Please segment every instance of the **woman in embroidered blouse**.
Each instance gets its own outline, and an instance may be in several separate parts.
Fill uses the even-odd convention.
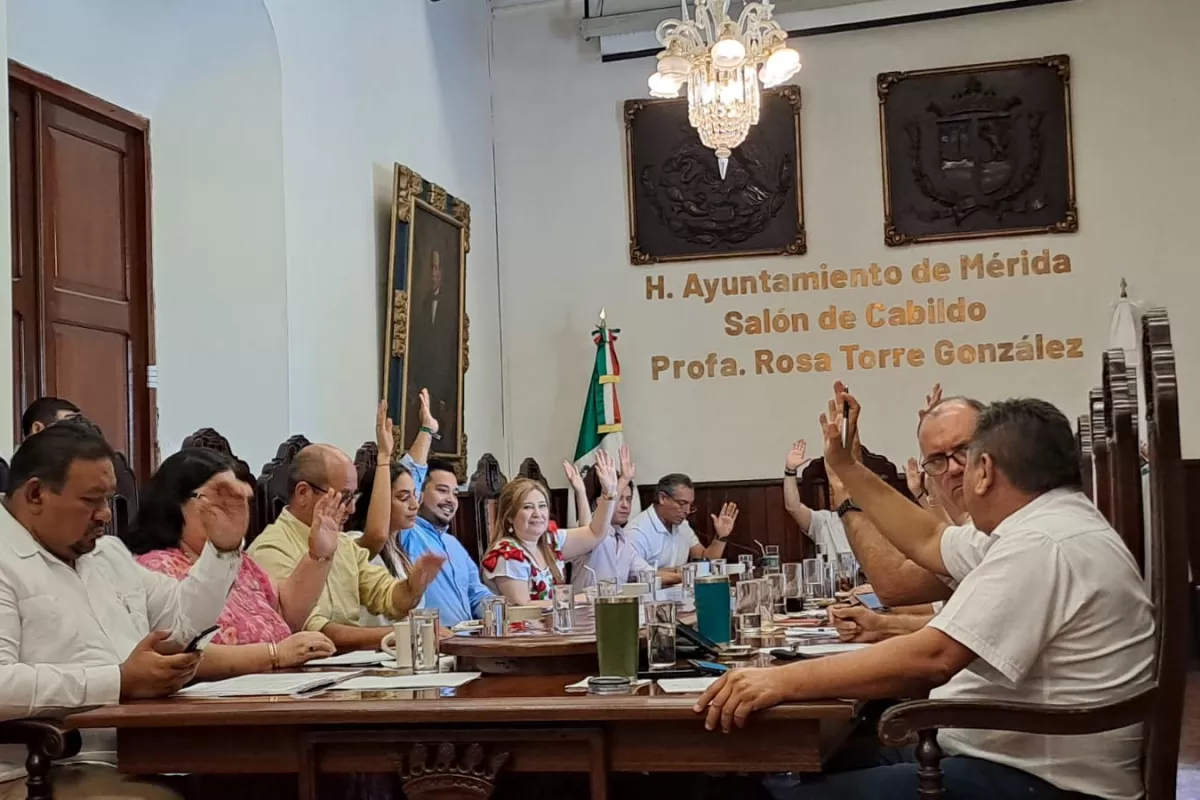
[[[548,498],[542,483],[521,477],[509,482],[503,490],[497,503],[496,520],[488,550],[481,561],[483,578],[487,585],[511,603],[522,605],[549,599],[551,585],[564,582],[564,562],[590,553],[607,535],[616,503],[617,471],[610,457],[600,450],[595,467],[602,491],[588,526],[551,531]]]
[[[139,562],[147,568],[182,580],[190,570],[215,524],[233,524],[245,531],[249,521],[248,504],[250,489],[235,475],[232,460],[215,450],[186,448],[166,459],[139,495],[139,508],[132,527],[120,537]],[[334,644],[320,632],[302,632],[303,626],[325,583],[330,561],[316,558],[298,568],[278,591],[264,571],[247,555],[243,555],[240,569],[218,622],[221,630],[206,649],[196,677],[212,679],[298,666],[312,659],[334,654]],[[313,525],[313,547],[319,554],[323,544],[332,555],[339,528],[340,499],[332,494],[318,502]],[[232,495],[242,498],[234,517],[209,513],[209,497]]]

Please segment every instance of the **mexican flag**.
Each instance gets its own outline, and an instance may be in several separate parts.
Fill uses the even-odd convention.
[[[618,450],[624,442],[621,413],[616,385],[620,382],[620,367],[615,345],[619,329],[607,327],[605,312],[602,308],[598,327],[592,331],[595,348],[594,362],[574,457],[574,465],[581,471],[594,465],[597,453],[602,447],[619,466]],[[568,524],[575,524],[576,517],[573,493],[569,493]],[[637,494],[635,490],[633,515],[640,511]]]

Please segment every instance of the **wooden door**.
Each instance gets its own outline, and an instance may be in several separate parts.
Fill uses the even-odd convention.
[[[17,414],[38,395],[53,395],[73,401],[102,429],[112,445],[127,454],[139,475],[148,476],[154,462],[155,434],[148,366],[152,362],[150,286],[147,121],[10,62],[10,116],[12,121],[14,293],[14,386]]]

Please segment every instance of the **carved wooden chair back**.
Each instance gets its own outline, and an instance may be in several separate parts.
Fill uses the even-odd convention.
[[[486,552],[492,531],[496,523],[496,504],[501,491],[507,482],[494,455],[486,452],[478,461],[476,469],[469,482],[469,489],[475,508],[476,533],[475,540],[476,550],[474,557],[478,562]]]
[[[1130,550],[1143,573],[1145,564],[1142,493],[1137,415],[1137,391],[1125,362],[1124,351],[1120,349],[1110,349],[1103,354],[1102,392],[1108,439],[1110,485],[1112,489],[1112,514],[1110,521]]]
[[[1077,418],[1076,441],[1084,492],[1088,497],[1094,501],[1095,491],[1095,478],[1093,474],[1091,430],[1090,414],[1082,414]]]
[[[361,484],[365,476],[373,472],[377,466],[378,458],[378,445],[374,440],[364,442],[358,449],[354,457],[354,463],[358,479]]]
[[[1108,427],[1104,412],[1104,402],[1102,388],[1092,388],[1089,394],[1090,435],[1093,470],[1093,502],[1110,523],[1114,524],[1113,491],[1110,468],[1109,437]]]
[[[236,476],[247,483],[252,489],[256,487],[256,480],[247,462],[236,456],[227,438],[212,428],[201,428],[183,439],[182,448],[196,447],[217,451],[232,459]],[[257,508],[258,502],[257,491],[251,495],[247,541],[251,540],[262,530],[257,527],[260,515]]]
[[[274,522],[288,502],[288,481],[292,463],[298,453],[312,443],[304,435],[294,435],[281,443],[274,458],[265,465],[257,481],[256,492],[257,509],[259,515],[258,524],[254,526],[253,535],[257,536],[261,531]],[[247,546],[254,540],[252,536],[247,536]]]
[[[118,451],[113,461],[117,487],[113,497],[109,500],[112,518],[107,527],[107,532],[119,536],[130,529],[138,508],[138,490],[136,478],[125,454]]]
[[[799,491],[802,502],[810,508],[828,510],[831,506],[828,477],[823,457],[819,457],[812,460],[801,473],[799,479]],[[875,454],[863,447],[862,463],[902,494],[911,497],[905,480],[895,465],[882,455]]]
[[[945,797],[939,764],[943,753],[937,743],[937,729],[950,728],[1009,731],[1048,735],[1088,735],[1142,723],[1144,732],[1143,778],[1146,800],[1171,800],[1176,797],[1175,784],[1188,655],[1189,627],[1188,541],[1176,371],[1166,311],[1153,308],[1142,317],[1150,470],[1151,540],[1149,557],[1155,579],[1149,589],[1155,610],[1155,685],[1134,695],[1084,707],[1032,708],[1025,704],[924,700],[902,703],[884,712],[878,729],[884,742],[897,745],[917,736],[920,796],[924,800],[940,800]],[[1103,472],[1097,472],[1097,488],[1105,482]],[[1093,443],[1098,444],[1096,424],[1093,420]]]

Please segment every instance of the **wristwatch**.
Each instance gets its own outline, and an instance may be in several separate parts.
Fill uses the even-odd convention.
[[[855,504],[852,499],[846,499],[840,504],[836,510],[839,518],[850,512],[862,512],[862,509]]]

